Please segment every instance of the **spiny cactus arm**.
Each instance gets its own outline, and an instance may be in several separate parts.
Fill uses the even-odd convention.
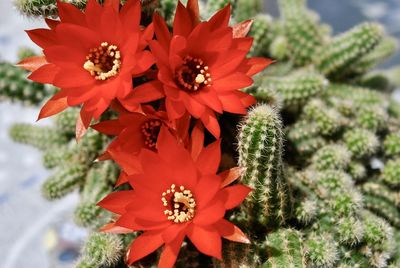
[[[364,129],[359,128],[355,128],[347,131],[344,135],[344,142],[348,149],[348,150],[352,152],[354,158],[361,158],[366,157],[372,155],[376,151],[379,144],[377,136],[374,133]]]
[[[318,204],[316,200],[311,198],[306,198],[298,202],[295,203],[295,216],[298,222],[299,221],[302,225],[307,225],[314,221],[317,218],[320,211]]]
[[[347,172],[350,174],[354,181],[361,181],[366,177],[367,173],[367,172],[366,168],[362,162],[356,161],[352,160],[354,161],[351,161],[348,167]]]
[[[105,224],[108,219],[107,217],[102,217],[106,212],[96,205],[105,195],[109,194],[112,190],[118,175],[118,170],[116,166],[108,160],[107,162],[96,163],[89,171],[85,179],[85,183],[82,190],[80,202],[74,212],[75,220],[79,225],[87,227],[95,226],[98,227],[101,225]]]
[[[382,183],[378,181],[372,180],[372,181],[364,183],[364,184],[360,186],[361,191],[365,194],[379,198],[383,199],[399,209],[400,209],[400,192],[397,190],[392,190],[388,187]]]
[[[67,160],[71,158],[74,152],[69,149],[68,146],[65,145],[63,146],[56,147],[46,150],[43,155],[43,161],[42,161],[45,168],[50,169],[54,168],[61,165]]]
[[[227,4],[231,4],[233,10],[235,10],[236,4],[236,0],[208,0],[207,3],[206,9],[208,14],[212,15],[213,14],[225,7]]]
[[[303,243],[302,235],[299,231],[292,229],[278,229],[278,230],[267,235],[266,242],[268,257],[267,261],[263,264],[262,268],[283,267],[307,267],[306,263],[304,246]]]
[[[392,56],[396,51],[398,47],[398,41],[393,37],[384,37],[374,49],[350,66],[348,71],[350,74],[357,75],[365,73],[370,70],[374,68],[379,64],[383,62],[388,58]]]
[[[337,144],[330,144],[332,145],[327,145],[323,147],[316,151],[312,158],[312,164],[317,170],[340,169],[345,170],[349,164],[351,160],[351,154],[349,150],[343,145]]]
[[[321,72],[329,77],[334,78],[344,74],[356,59],[364,56],[378,45],[383,35],[383,29],[381,25],[374,23],[364,23],[334,38],[331,43],[324,47],[319,55],[315,59],[316,65]]]
[[[388,115],[386,111],[383,107],[372,105],[368,105],[370,106],[363,106],[357,111],[355,119],[355,124],[360,127],[369,130],[373,132],[376,132],[382,130],[382,129],[387,126],[385,124],[388,118]]]
[[[67,143],[67,139],[61,132],[56,129],[50,127],[44,126],[46,127],[35,126],[28,124],[16,124],[11,127],[9,132],[12,139],[16,142],[30,145],[39,149],[43,150],[58,146]]]
[[[329,136],[335,134],[345,124],[345,120],[341,114],[335,109],[327,107],[325,103],[319,99],[313,99],[308,102],[303,111],[304,117],[310,122],[315,122],[318,129],[318,133],[325,136]]]
[[[77,117],[78,119],[80,109],[78,108],[71,107],[57,115],[54,120],[56,127],[67,135],[72,137],[75,135],[76,125]]]
[[[253,56],[260,56],[268,54],[268,49],[275,37],[280,26],[275,22],[274,22],[272,17],[268,15],[264,14],[259,14],[253,18],[253,24],[249,33],[249,36],[253,37],[253,44],[250,53]]]
[[[307,262],[311,267],[333,267],[338,260],[339,256],[338,255],[338,249],[336,243],[330,233],[325,233],[319,234],[311,232],[308,236],[305,241],[305,247]]]
[[[37,16],[46,17],[58,17],[58,12],[56,4],[56,0],[14,0],[14,3],[17,9],[23,14],[32,17],[39,17]],[[70,3],[81,9],[82,9],[86,6],[87,0],[61,0],[64,2]]]
[[[51,95],[55,92],[54,88],[27,80],[27,72],[9,63],[5,62],[0,62],[0,99],[7,99],[13,101],[19,101],[25,104],[30,105],[39,105],[47,97]]]
[[[42,193],[45,198],[49,200],[59,199],[63,197],[67,194],[73,191],[83,184],[87,172],[88,166],[84,165],[70,163],[59,170],[54,174],[47,179],[42,186]]]
[[[265,93],[272,90],[273,91],[280,95],[283,100],[284,107],[293,109],[293,107],[300,107],[306,103],[311,97],[315,96],[323,90],[328,85],[328,81],[321,75],[317,73],[313,72],[304,71],[302,72],[297,72],[287,76],[283,77],[271,77],[269,76],[262,81],[262,85],[251,92],[253,96],[260,100],[265,100]]]
[[[241,22],[249,19],[253,19],[258,13],[261,13],[263,5],[263,1],[261,0],[236,0],[236,7],[234,17],[236,21]]]
[[[394,133],[389,133],[385,138],[383,143],[385,155],[390,157],[399,156],[400,154],[400,132],[396,132]]]
[[[400,186],[400,158],[395,158],[397,159],[392,159],[386,162],[382,172],[381,176],[379,177],[381,181],[392,187],[394,187],[398,189]]]
[[[279,9],[281,16],[282,16],[284,20],[286,17],[290,17],[298,15],[300,13],[305,12],[306,8],[306,0],[278,0]]]
[[[109,234],[103,233],[92,233],[86,242],[82,251],[82,255],[80,263],[77,267],[97,267],[108,268],[115,267],[116,263],[117,265],[124,253],[123,244],[120,238],[116,235]]]
[[[259,218],[259,221],[271,224],[283,224],[289,216],[291,212],[291,204],[290,195],[287,183],[283,175],[282,164],[282,124],[278,114],[273,108],[265,105],[260,105],[252,110],[241,127],[239,138],[239,166],[245,169],[242,179],[243,183],[248,185],[254,189],[251,196],[245,202],[245,206],[250,219]]]
[[[380,216],[386,220],[392,225],[397,228],[400,228],[400,214],[399,209],[390,202],[389,202],[383,198],[365,193],[363,197],[364,201],[364,206],[371,211]]]

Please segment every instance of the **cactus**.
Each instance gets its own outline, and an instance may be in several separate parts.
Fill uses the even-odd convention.
[[[54,89],[50,87],[27,80],[26,77],[28,76],[27,72],[16,67],[10,64],[5,62],[0,62],[0,99],[7,99],[13,101],[13,102],[18,101],[28,105],[39,105],[46,98],[54,93]]]
[[[264,224],[284,224],[291,212],[291,202],[289,189],[283,172],[282,159],[282,132],[281,121],[275,110],[267,106],[260,105],[252,110],[243,124],[239,136],[239,165],[246,169],[242,177],[242,181],[254,189],[252,195],[246,202],[246,212],[250,218],[255,218]]]
[[[33,17],[41,16],[44,17],[57,17],[58,13],[56,4],[56,0],[15,0],[14,3],[16,7],[22,14]],[[63,2],[71,3],[77,7],[82,9],[86,6],[87,0],[63,0]]]
[[[123,248],[121,239],[118,236],[114,235],[97,233],[93,233],[88,239],[83,249],[82,255],[83,260],[85,264],[80,265],[91,265],[95,267],[110,267],[118,263],[123,253]]]
[[[262,268],[277,267],[306,267],[305,252],[303,241],[301,233],[295,230],[291,229],[278,229],[277,231],[267,235],[267,248],[268,258],[267,262],[263,264]]]

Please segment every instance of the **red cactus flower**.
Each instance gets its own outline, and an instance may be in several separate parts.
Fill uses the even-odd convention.
[[[162,125],[172,129],[176,128],[169,122],[165,111],[155,111],[152,106],[143,106],[143,113],[130,113],[124,112],[119,115],[118,119],[103,121],[91,127],[102,133],[113,136],[117,136],[108,147],[103,155],[99,158],[100,160],[113,159],[122,168],[124,172],[117,183],[117,186],[123,183],[128,182],[126,178],[126,174],[134,174],[141,171],[138,155],[141,149],[146,148],[151,150],[155,150],[159,133]]]
[[[166,128],[162,128],[158,141],[158,153],[145,149],[140,154],[143,173],[128,177],[133,190],[113,192],[102,200],[98,205],[108,210],[120,215],[117,221],[104,227],[104,231],[120,233],[130,231],[145,231],[133,241],[127,255],[127,260],[130,265],[164,245],[159,262],[159,267],[173,267],[184,239],[187,236],[201,253],[221,259],[221,237],[238,242],[249,243],[248,239],[238,227],[224,219],[225,211],[238,206],[250,192],[249,188],[242,185],[226,186],[238,177],[238,173],[233,170],[216,175],[221,156],[219,141],[199,150],[195,144],[190,152],[183,147]]]
[[[103,7],[95,0],[89,0],[84,13],[71,4],[57,2],[60,21],[45,20],[51,29],[38,29],[27,31],[30,38],[43,49],[45,59],[26,60],[19,65],[34,71],[29,77],[33,81],[55,85],[61,89],[42,109],[38,119],[58,113],[68,107],[83,104],[81,112],[81,120],[85,127],[89,125],[92,118],[98,119],[114,99],[119,100],[127,109],[134,110],[139,106],[135,103],[127,102],[125,98],[133,90],[132,77],[141,76],[154,64],[154,59],[151,53],[145,49],[147,45],[147,41],[153,38],[153,29],[152,25],[143,30],[140,25],[141,8],[139,0],[128,0],[120,11],[119,0],[107,0]],[[138,89],[152,87],[151,82],[137,87]]]
[[[200,22],[198,16],[198,6],[196,0],[190,0],[186,9],[179,1],[173,26],[173,34],[171,35],[163,18],[156,14],[153,19],[157,40],[150,41],[150,48],[156,59],[156,63],[159,69],[158,78],[161,81],[159,85],[162,89],[166,97],[166,107],[168,115],[171,119],[179,118],[187,111],[193,116],[200,119],[208,130],[218,139],[220,132],[220,128],[214,112],[221,113],[225,111],[238,114],[246,114],[246,108],[255,102],[253,97],[240,91],[240,89],[250,86],[253,82],[251,77],[265,68],[272,61],[261,58],[246,58],[254,39],[245,37],[249,30],[252,22],[248,21],[233,27],[229,27],[230,9],[229,5],[212,17],[209,21]]]

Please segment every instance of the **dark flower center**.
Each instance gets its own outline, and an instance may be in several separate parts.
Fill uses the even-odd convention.
[[[103,81],[107,79],[117,75],[121,67],[121,54],[116,45],[110,45],[106,42],[104,42],[98,47],[90,49],[83,67],[86,70],[93,76],[94,76],[96,80],[101,80]]]
[[[209,67],[201,59],[192,57],[190,56],[186,56],[183,61],[183,63],[180,67],[176,69],[175,74],[175,79],[180,88],[189,91],[197,91],[206,86],[210,85],[212,80],[209,71]]]
[[[172,221],[175,223],[182,223],[187,222],[193,219],[195,212],[196,203],[191,191],[184,188],[184,186],[177,187],[173,183],[169,189],[162,193],[162,198],[163,206],[167,208],[164,211],[165,216],[166,214],[168,220]]]
[[[156,146],[158,135],[160,131],[161,125],[161,121],[157,119],[153,119],[147,121],[143,123],[141,127],[141,131],[145,140],[145,145],[149,148],[153,150]]]

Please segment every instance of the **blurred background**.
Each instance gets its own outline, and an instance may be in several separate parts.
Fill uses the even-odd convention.
[[[49,174],[42,166],[40,153],[30,147],[13,143],[8,136],[8,127],[15,122],[22,122],[33,123],[36,119],[38,110],[0,101],[0,251],[0,267],[6,268],[35,267],[72,267],[75,260],[79,253],[79,247],[87,233],[73,224],[71,217],[72,210],[78,199],[76,195],[71,195],[57,202],[47,202],[41,197],[40,188],[41,183]],[[390,34],[400,37],[400,0],[309,0],[309,6],[320,14],[322,21],[332,25],[335,33],[339,33],[362,21],[373,20],[384,24]],[[0,0],[0,60],[15,62],[18,48],[22,46],[29,46],[34,47],[23,30],[45,26],[42,21],[23,17],[14,9],[11,0]],[[278,16],[276,1],[266,0],[264,6],[266,11],[274,16]],[[400,63],[400,54],[381,66],[386,67]],[[46,124],[50,123],[45,120],[37,124]]]

